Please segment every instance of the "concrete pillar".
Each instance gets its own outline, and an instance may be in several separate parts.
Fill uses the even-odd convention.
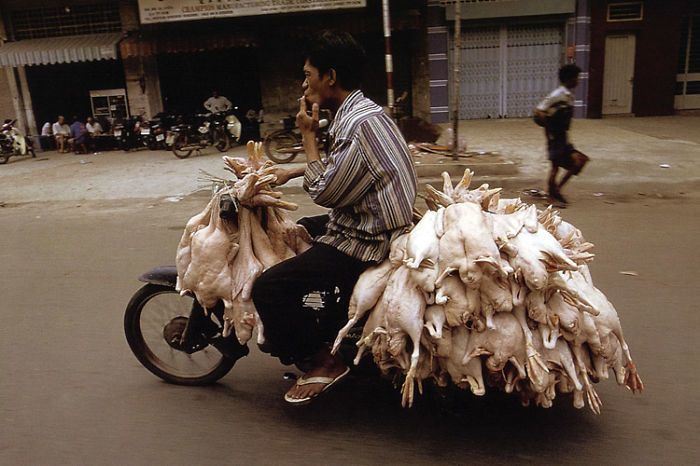
[[[412,48],[413,52],[411,67],[412,66],[412,115],[430,122],[430,78],[428,54],[428,39],[427,28],[422,27],[417,33],[413,34]]]
[[[432,123],[443,123],[449,121],[448,63],[448,29],[445,17],[445,8],[440,5],[429,5],[427,22],[428,30],[428,52],[430,99],[430,114]]]
[[[6,70],[0,70],[0,119],[4,120],[6,118],[16,118],[14,113],[13,102],[9,81],[9,76]]]
[[[17,121],[17,125],[23,133],[27,134],[27,129],[28,127],[26,119],[26,114],[24,111],[24,101],[18,81],[17,76],[16,69],[12,67],[6,67],[5,69],[13,107],[14,111],[14,117]]]
[[[138,5],[136,0],[121,0],[119,3],[119,10],[122,27],[122,31],[127,33],[133,31],[138,30],[140,26]]]
[[[163,110],[163,105],[156,57],[151,55],[146,57],[136,57],[124,58],[123,62],[129,110],[131,115],[142,115],[146,118],[150,118]],[[140,28],[138,5],[136,0],[120,0],[119,9],[123,32],[127,33],[139,30]]]
[[[22,96],[23,111],[27,127],[26,135],[36,135],[40,134],[40,128],[38,128],[33,110],[33,105],[30,91],[28,85],[25,68],[24,66],[19,66],[17,69],[17,75]]]
[[[152,56],[146,57],[138,57],[124,58],[123,63],[124,67],[127,96],[131,115],[142,115],[146,118],[150,118],[163,110],[162,99],[156,58]]]
[[[577,0],[574,32],[575,62],[582,70],[579,76],[579,83],[575,91],[575,101],[574,116],[580,118],[586,118],[588,115],[588,94],[589,82],[590,42],[590,36],[591,18],[589,0]]]
[[[24,105],[20,88],[18,84],[16,70],[12,67],[5,67],[4,71],[5,79],[2,80],[0,90],[0,101],[3,105],[2,108],[6,109],[4,114],[0,116],[4,120],[5,118],[16,119],[18,127],[26,134],[26,130],[27,126],[23,111]],[[0,11],[0,45],[7,40],[3,11]],[[13,113],[9,112],[12,107]]]

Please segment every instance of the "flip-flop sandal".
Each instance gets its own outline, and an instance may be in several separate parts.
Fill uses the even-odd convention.
[[[314,377],[306,378],[302,377],[297,380],[296,385],[299,386],[311,384],[325,384],[322,390],[317,394],[303,398],[293,398],[286,394],[285,393],[284,400],[291,404],[298,405],[307,404],[329,389],[333,385],[345,377],[350,371],[350,367],[347,367],[346,370],[335,378],[329,377]]]

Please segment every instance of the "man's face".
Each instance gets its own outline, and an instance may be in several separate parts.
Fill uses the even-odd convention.
[[[315,103],[324,108],[324,103],[330,94],[329,73],[327,73],[323,76],[319,76],[319,70],[311,64],[307,60],[303,68],[305,77],[302,86],[307,104],[309,108]]]
[[[217,91],[213,91],[215,92],[212,92],[212,96],[215,98],[219,97],[218,96],[218,92]]]
[[[63,116],[59,116],[58,119],[58,123],[60,124],[64,124],[65,120]]]

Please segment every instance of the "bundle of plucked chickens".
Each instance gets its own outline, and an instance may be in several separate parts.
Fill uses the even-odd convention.
[[[586,241],[581,232],[550,207],[540,211],[518,199],[500,199],[500,188],[490,190],[488,184],[469,190],[473,173],[468,168],[456,187],[444,172],[442,192],[428,185],[425,200],[429,209],[411,230],[393,241],[389,259],[363,273],[354,289],[349,306],[349,322],[338,334],[333,351],[352,327],[366,316],[355,364],[369,350],[376,364],[385,374],[406,374],[402,389],[402,405],[412,406],[415,384],[422,392],[422,381],[430,378],[442,387],[452,383],[477,395],[486,394],[485,377],[491,387],[519,395],[523,404],[550,407],[558,393],[573,393],[573,405],[581,409],[587,402],[594,413],[600,413],[601,402],[592,382],[608,378],[613,371],[616,382],[637,393],[644,389],[623,334],[617,312],[602,292],[594,286],[587,263],[593,258],[592,244]]]
[[[423,381],[430,379],[442,387],[452,383],[477,395],[486,394],[485,378],[491,388],[519,394],[522,403],[550,407],[558,393],[573,393],[573,405],[579,409],[587,403],[598,414],[602,404],[592,382],[609,378],[611,368],[616,382],[638,392],[644,389],[624,338],[616,309],[594,285],[587,264],[594,256],[581,232],[550,207],[540,211],[518,199],[500,199],[500,190],[485,185],[469,190],[473,173],[468,169],[456,187],[445,172],[442,192],[428,185],[425,200],[429,209],[410,231],[393,240],[389,258],[363,272],[351,295],[347,324],[340,330],[333,346],[334,353],[351,328],[366,318],[355,362],[369,352],[377,366],[387,375],[403,375],[402,405],[412,406],[416,384],[421,392]],[[275,176],[265,172],[274,162],[263,161],[261,143],[248,142],[248,159],[225,157],[226,167],[237,179],[226,182],[201,213],[189,219],[177,250],[178,291],[193,294],[206,311],[213,309],[220,300],[224,305],[224,337],[234,331],[239,343],[246,344],[257,324],[258,342],[262,342],[263,330],[251,298],[253,282],[264,270],[309,248],[312,239],[303,227],[294,223],[286,212],[298,207],[281,199],[283,193],[274,191]],[[235,198],[240,205],[235,221],[221,219],[219,208],[223,196]]]
[[[220,300],[224,305],[223,337],[228,337],[233,329],[240,344],[245,344],[252,336],[254,327],[258,324],[258,337],[260,342],[263,334],[251,296],[253,282],[266,269],[304,251],[310,247],[311,239],[306,229],[292,221],[286,211],[298,209],[297,205],[281,199],[282,193],[274,190],[275,175],[265,173],[274,163],[270,161],[263,161],[262,144],[250,141],[247,146],[248,159],[223,156],[227,170],[235,175],[235,180],[216,179],[223,185],[214,195],[204,210],[188,221],[176,252],[177,282],[175,288],[183,294],[193,294],[206,311],[212,310]],[[238,203],[239,207],[235,220],[223,219],[220,214],[221,200],[226,196]]]

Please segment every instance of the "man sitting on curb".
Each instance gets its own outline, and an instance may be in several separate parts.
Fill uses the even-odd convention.
[[[69,142],[71,135],[71,131],[69,125],[65,123],[65,119],[63,115],[59,115],[57,120],[52,126],[53,134],[55,138],[58,149],[60,153],[64,153],[68,152],[67,146]]]

